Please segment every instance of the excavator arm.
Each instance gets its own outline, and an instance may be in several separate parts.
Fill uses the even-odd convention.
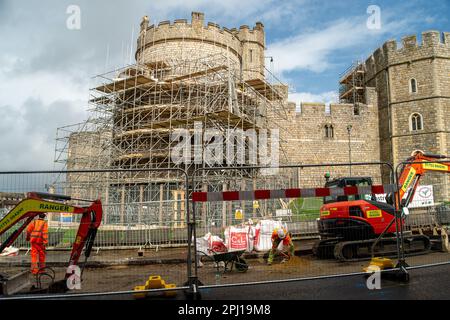
[[[449,156],[440,155],[426,154],[422,151],[418,150],[412,153],[411,157],[407,159],[408,163],[404,165],[399,180],[399,187],[398,196],[395,197],[396,208],[400,208],[400,203],[402,207],[407,207],[413,198],[421,177],[430,171],[445,173],[450,173],[450,161]],[[445,163],[444,159],[449,159],[449,161]],[[397,203],[399,199],[401,202]]]
[[[18,203],[7,215],[0,220],[0,236],[17,224],[22,222],[22,225],[11,234],[0,246],[0,253],[7,247],[13,244],[17,238],[34,218],[41,213],[64,213],[81,214],[82,216],[72,249],[69,262],[69,267],[77,264],[82,252],[85,247],[85,258],[89,257],[95,239],[96,233],[101,223],[102,217],[102,205],[100,200],[93,201],[91,205],[87,207],[81,207],[68,205],[60,202],[49,201],[51,200],[64,201],[73,200],[68,196],[33,192],[27,194],[27,198]],[[66,278],[70,275],[66,273]]]

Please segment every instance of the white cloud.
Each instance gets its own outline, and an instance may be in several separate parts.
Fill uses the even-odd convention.
[[[0,102],[4,105],[21,106],[28,98],[40,99],[45,106],[59,100],[68,100],[82,104],[86,104],[89,96],[88,87],[89,89],[89,79],[86,79],[86,83],[79,83],[73,80],[70,74],[66,74],[54,72],[39,71],[32,73],[20,73],[16,74],[6,73],[0,73],[0,80],[2,88],[0,91]]]
[[[53,165],[56,130],[56,128],[64,125],[68,122],[79,122],[84,118],[85,114],[78,106],[70,101],[64,100],[57,101],[48,105],[44,105],[41,100],[30,98],[19,106],[0,105],[0,150],[4,150],[0,153],[0,158],[1,170],[30,170],[51,169]]]
[[[153,1],[150,6],[152,12],[148,12],[151,20],[153,16],[157,19],[167,20],[167,16],[171,15],[175,12],[186,11],[200,11],[205,13],[206,20],[211,21],[211,17],[214,16],[220,17],[220,19],[227,22],[227,24],[249,17],[253,17],[263,10],[278,5],[278,2],[274,0],[248,0],[244,1],[240,0],[229,0],[225,1],[221,0],[211,0],[207,1],[199,0],[168,0],[164,1]]]
[[[335,91],[327,91],[329,92],[325,92],[316,94],[308,92],[290,93],[289,94],[289,101],[294,102],[298,105],[303,102],[317,102],[329,104],[330,103],[337,103],[338,101],[338,93]]]
[[[397,21],[384,24],[380,30],[369,30],[366,26],[366,20],[362,17],[353,17],[351,18],[337,20],[329,24],[329,26],[321,30],[306,31],[271,44],[268,47],[268,55],[274,56],[276,71],[281,73],[290,71],[301,70],[309,70],[315,72],[322,72],[329,68],[332,63],[333,55],[338,54],[339,50],[360,47],[366,47],[368,43],[380,38],[393,30],[398,31],[400,27],[404,27],[408,21],[404,20]]]

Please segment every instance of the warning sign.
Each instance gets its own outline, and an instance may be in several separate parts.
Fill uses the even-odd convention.
[[[242,220],[243,218],[243,213],[242,209],[236,209],[235,212],[235,219],[238,220]]]
[[[71,223],[72,221],[72,217],[73,219],[72,213],[61,213],[60,220],[60,222],[65,223]]]

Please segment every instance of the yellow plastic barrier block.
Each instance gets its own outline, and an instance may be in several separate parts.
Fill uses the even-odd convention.
[[[175,291],[165,291],[164,294],[166,296],[174,296],[178,293]],[[166,283],[165,288],[169,289],[172,288],[176,288],[176,284],[167,284]]]
[[[145,298],[146,297],[146,293],[144,292],[142,293],[137,293],[133,294],[134,298],[137,299]],[[134,291],[139,291],[146,290],[146,287],[144,286],[136,286],[134,289]]]
[[[145,285],[146,289],[157,289],[164,288],[165,284],[165,281],[160,278],[162,277],[158,276],[150,276]]]
[[[374,259],[373,257],[368,267],[365,267],[363,270],[366,272],[373,272],[387,269],[394,268],[394,264],[391,259],[378,257],[375,257]]]

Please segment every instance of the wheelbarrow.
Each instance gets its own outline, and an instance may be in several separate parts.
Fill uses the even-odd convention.
[[[212,257],[216,265],[217,271],[220,272],[220,262],[224,262],[224,268],[223,272],[231,272],[234,266],[238,272],[246,272],[248,269],[248,265],[246,261],[241,257],[245,250],[241,250],[239,251],[233,251],[229,252],[219,253],[212,252]]]

